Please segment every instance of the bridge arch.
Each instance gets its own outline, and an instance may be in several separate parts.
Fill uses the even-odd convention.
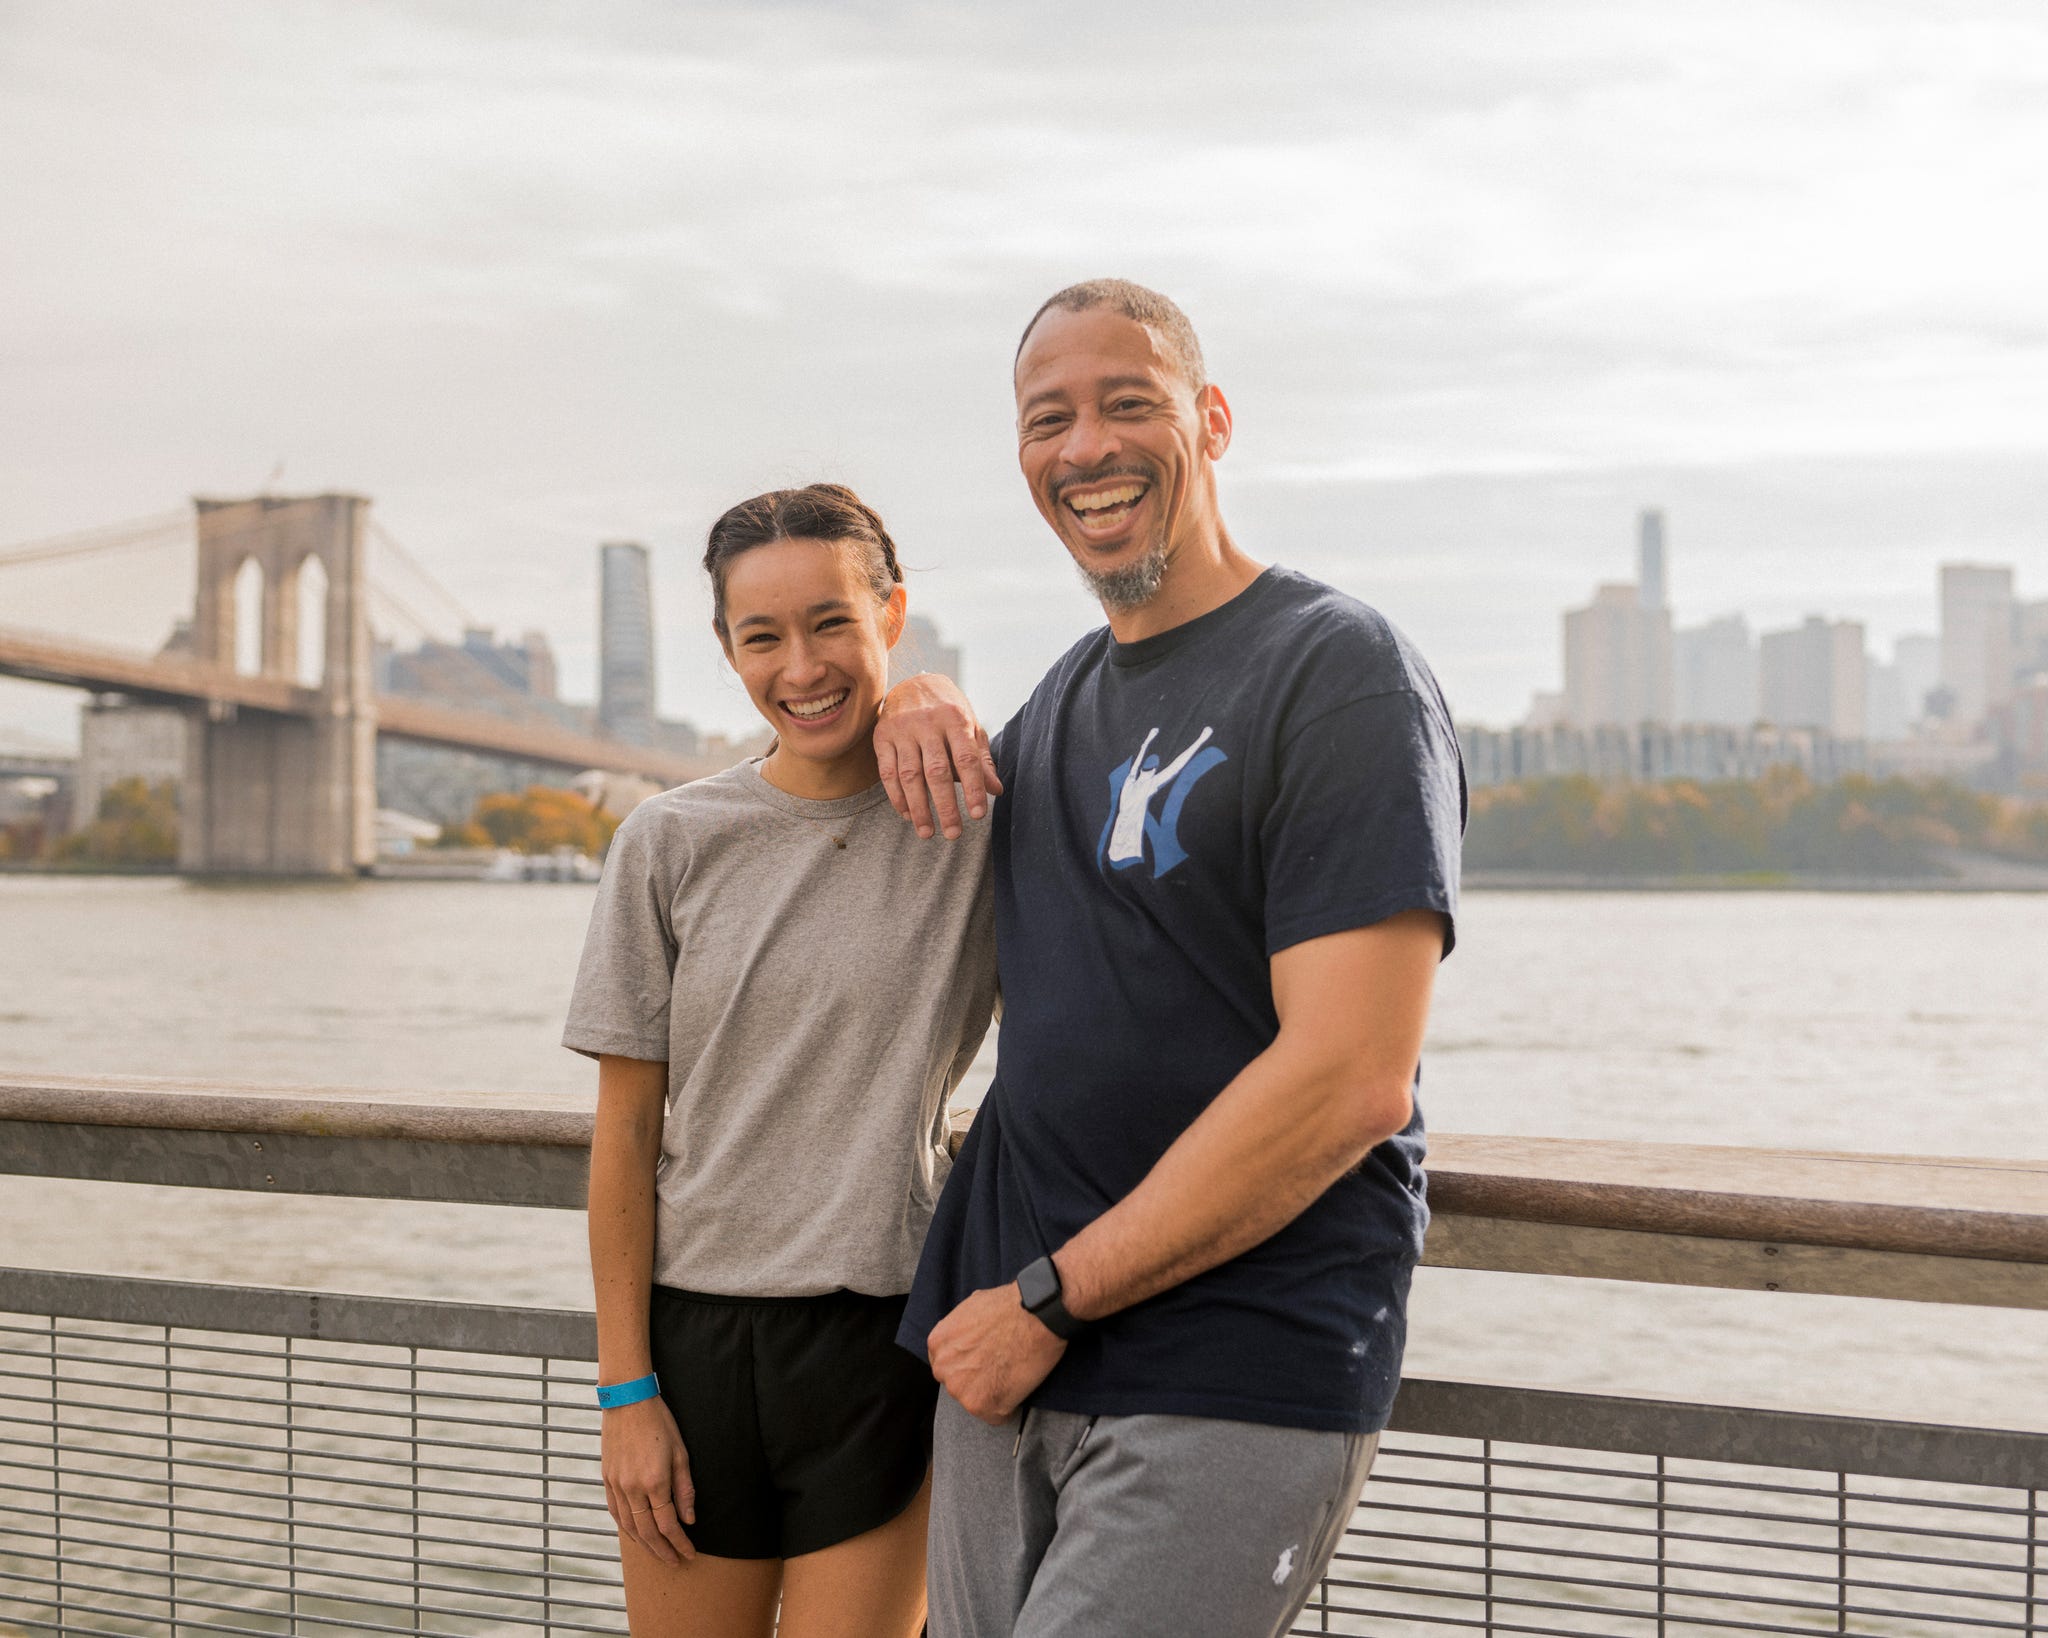
[[[243,558],[233,577],[230,594],[232,599],[232,667],[240,675],[261,675],[265,672],[268,647],[265,614],[266,577],[261,562],[253,555]]]
[[[293,570],[296,632],[295,680],[302,686],[314,689],[323,687],[326,677],[330,611],[330,578],[322,558],[316,553],[307,553]]]

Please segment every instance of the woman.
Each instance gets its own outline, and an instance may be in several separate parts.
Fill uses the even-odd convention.
[[[782,1638],[909,1638],[922,1624],[932,1379],[893,1338],[945,1169],[945,1102],[984,1038],[996,991],[986,823],[949,848],[922,844],[886,801],[870,739],[907,602],[893,546],[879,518],[845,487],[818,484],[750,499],[717,520],[706,551],[718,641],[777,740],[769,755],[647,800],[618,829],[598,893],[564,1041],[600,1061],[588,1213],[599,1335],[603,1479],[620,1542],[631,1628],[637,1638],[768,1635],[779,1611]]]

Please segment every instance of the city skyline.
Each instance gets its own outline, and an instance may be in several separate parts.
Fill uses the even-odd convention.
[[[1562,611],[1562,690],[1536,689],[1518,726],[1629,727],[1646,724],[1740,727],[1754,724],[1819,729],[1840,739],[1898,740],[1927,731],[1956,742],[1969,737],[2011,703],[2019,686],[2048,681],[2048,597],[2028,597],[2011,564],[1943,561],[1936,564],[1931,629],[1895,632],[1885,660],[1861,620],[1840,618],[1820,607],[1781,627],[1754,629],[1742,606],[1680,626],[1668,598],[1671,559],[1665,511],[1648,506],[1637,515],[1637,578],[1600,581],[1586,604]]]

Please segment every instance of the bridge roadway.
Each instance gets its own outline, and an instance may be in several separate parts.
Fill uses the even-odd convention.
[[[164,704],[203,704],[219,712],[231,709],[310,718],[320,714],[321,694],[281,678],[247,674],[178,657],[146,657],[122,650],[0,626],[0,675],[126,695]],[[654,748],[576,732],[552,723],[522,721],[401,696],[379,695],[373,700],[378,734],[578,770],[593,769],[645,777],[671,785],[719,771],[725,764],[716,758],[685,757]]]

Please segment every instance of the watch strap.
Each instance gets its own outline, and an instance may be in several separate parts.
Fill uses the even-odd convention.
[[[1075,1318],[1064,1305],[1062,1287],[1057,1266],[1049,1255],[1030,1264],[1018,1277],[1021,1305],[1062,1340],[1071,1341],[1085,1328],[1085,1323]]]

